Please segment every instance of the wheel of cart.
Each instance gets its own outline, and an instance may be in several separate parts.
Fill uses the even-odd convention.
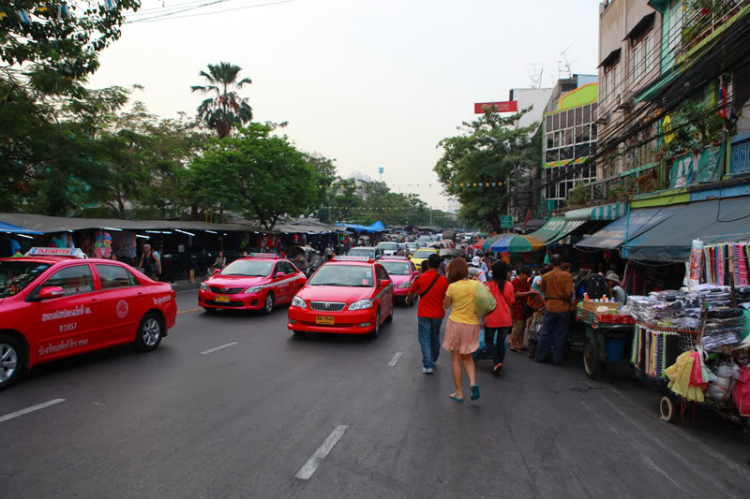
[[[601,369],[601,357],[598,343],[595,336],[587,337],[584,344],[583,355],[584,369],[587,376],[592,379],[596,379]]]
[[[671,423],[675,421],[676,412],[676,407],[675,402],[672,397],[666,395],[662,395],[660,402],[660,406],[661,420]]]
[[[630,351],[632,343],[633,325],[633,318],[614,315],[597,314],[587,310],[578,309],[577,314],[577,323],[571,335],[571,347],[582,347],[583,355],[584,371],[589,378],[596,379],[607,365],[618,364],[630,364]]]

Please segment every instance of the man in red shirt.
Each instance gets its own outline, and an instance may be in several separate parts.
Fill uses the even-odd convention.
[[[436,254],[431,254],[428,259],[428,271],[421,274],[417,280],[412,284],[406,302],[411,303],[415,299],[415,295],[419,295],[420,299],[418,305],[418,337],[423,356],[422,374],[432,374],[440,351],[440,330],[445,313],[443,302],[448,286],[446,278],[437,272],[440,265],[440,257]]]

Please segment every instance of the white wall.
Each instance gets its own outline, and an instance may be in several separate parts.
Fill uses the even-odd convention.
[[[538,88],[526,88],[522,89],[512,89],[510,92],[510,100],[514,100],[518,101],[518,107],[519,111],[533,105],[533,109],[522,117],[516,124],[516,128],[521,128],[526,127],[534,123],[541,123],[543,111],[554,89],[550,88],[536,89]]]

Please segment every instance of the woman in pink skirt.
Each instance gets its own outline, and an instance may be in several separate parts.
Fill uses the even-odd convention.
[[[462,372],[461,365],[462,361],[471,385],[471,399],[476,400],[480,398],[479,387],[476,383],[475,372],[475,367],[472,355],[479,347],[479,341],[480,331],[479,318],[475,310],[475,290],[477,285],[482,285],[477,281],[468,279],[468,269],[466,261],[460,257],[451,261],[448,267],[448,280],[449,284],[443,305],[445,309],[453,307],[447,323],[443,347],[451,352],[452,362],[452,370],[456,391],[450,395],[451,399],[457,402],[463,402],[462,379]]]

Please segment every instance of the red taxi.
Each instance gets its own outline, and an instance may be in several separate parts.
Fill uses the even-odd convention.
[[[393,318],[394,296],[393,283],[384,267],[371,258],[365,257],[341,256],[320,267],[294,298],[288,312],[288,327],[296,335],[303,335],[308,332],[324,332],[354,334],[370,334],[377,337],[384,322],[391,322]]]
[[[169,328],[174,327],[177,311],[174,292],[169,284],[154,281],[124,263],[100,259],[87,259],[79,249],[33,248],[23,257],[0,259],[0,389],[6,388],[24,372],[39,363],[132,342],[138,351],[156,350]]]
[[[394,285],[394,296],[397,301],[405,302],[409,289],[414,281],[420,275],[413,263],[404,256],[389,256],[383,258],[378,261],[387,271]]]
[[[254,253],[247,257],[236,260],[221,271],[216,273],[201,284],[199,292],[199,304],[210,314],[219,309],[260,310],[267,314],[271,314],[276,304],[289,303],[297,292],[306,282],[306,276],[287,260],[279,259],[278,255],[267,253]]]

